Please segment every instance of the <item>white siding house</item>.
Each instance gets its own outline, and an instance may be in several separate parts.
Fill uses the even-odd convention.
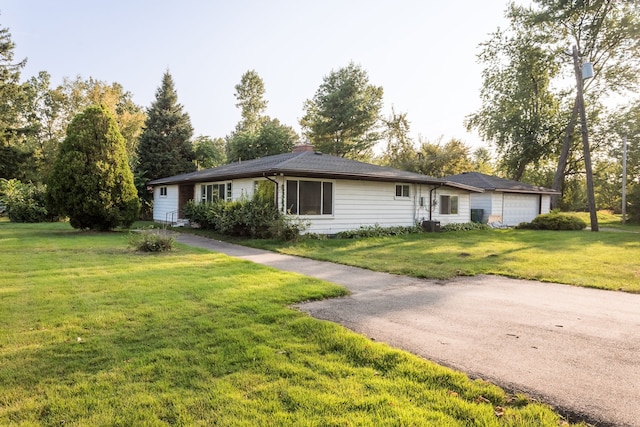
[[[308,233],[332,234],[365,226],[378,225],[383,227],[396,226],[410,226],[426,220],[439,221],[443,224],[470,222],[471,203],[470,194],[481,190],[467,185],[449,182],[419,174],[392,169],[313,152],[283,154],[222,166],[217,168],[155,180],[149,183],[154,189],[154,221],[173,222],[182,216],[181,208],[189,196],[198,203],[221,199],[229,201],[252,197],[258,181],[271,181],[276,188],[277,207],[284,213],[295,215],[309,224]]]
[[[447,180],[482,188],[484,193],[474,193],[470,194],[471,209],[482,210],[481,222],[498,223],[508,226],[514,226],[524,222],[530,222],[539,214],[549,213],[551,195],[560,193],[552,189],[532,185],[473,172],[446,177]]]

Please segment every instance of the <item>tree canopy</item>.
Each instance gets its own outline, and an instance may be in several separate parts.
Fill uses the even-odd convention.
[[[584,92],[591,143],[590,154],[595,153],[596,162],[601,161],[606,154],[606,134],[603,128],[608,112],[603,106],[614,95],[627,97],[637,91],[640,73],[640,0],[599,0],[572,2],[561,0],[535,0],[530,8],[510,3],[507,12],[510,24],[506,29],[495,32],[489,41],[482,44],[479,59],[484,65],[481,109],[467,118],[466,126],[477,130],[487,140],[495,144],[500,160],[499,167],[515,180],[530,173],[533,168],[538,176],[546,170],[555,170],[555,175],[548,185],[563,191],[563,199],[575,199],[582,184],[573,180],[584,180],[585,172],[583,149],[579,139],[578,109],[573,61],[567,50],[576,45],[581,61],[592,63],[595,73],[593,79],[585,81]],[[574,203],[564,207],[578,207]]]
[[[304,134],[317,150],[333,155],[357,159],[362,159],[370,156],[372,147],[379,141],[380,112],[382,107],[383,89],[370,83],[367,73],[361,66],[350,63],[349,65],[332,72],[324,78],[322,83],[312,99],[307,100],[304,105],[304,115],[300,121]]]
[[[130,226],[138,217],[140,206],[126,152],[126,145],[115,120],[105,105],[88,107],[83,113],[77,115],[68,127],[66,137],[55,160],[48,184],[47,198],[54,212],[69,216],[71,225],[75,228],[105,231],[120,226]]]
[[[267,102],[264,98],[265,90],[264,83],[262,79],[255,70],[249,70],[242,75],[240,83],[235,86],[236,91],[234,95],[238,102],[235,106],[241,109],[241,120],[236,127],[236,131],[241,132],[245,131],[252,132],[257,132],[263,119],[263,114],[266,109]]]
[[[298,139],[296,132],[289,126],[283,124],[277,119],[272,119],[268,116],[263,114],[266,108],[267,102],[264,98],[265,90],[263,81],[254,69],[244,73],[239,84],[235,86],[236,91],[235,96],[239,102],[235,105],[241,109],[241,121],[237,124],[236,129],[227,139],[227,161],[232,162],[240,160],[248,160],[283,153],[290,152]]]

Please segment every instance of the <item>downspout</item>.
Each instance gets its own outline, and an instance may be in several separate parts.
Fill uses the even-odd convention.
[[[432,192],[441,187],[445,185],[443,184],[437,184],[439,185],[433,187],[429,192],[429,221],[432,221],[433,200]]]
[[[278,200],[279,184],[277,181],[267,176],[266,173],[263,173],[263,177],[272,182],[275,184],[275,189],[274,193],[275,203],[276,209],[278,209]]]

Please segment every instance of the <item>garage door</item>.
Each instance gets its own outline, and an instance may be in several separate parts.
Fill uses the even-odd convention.
[[[534,194],[504,194],[503,218],[503,222],[505,225],[514,226],[522,222],[529,222],[537,216],[539,211],[539,196]]]

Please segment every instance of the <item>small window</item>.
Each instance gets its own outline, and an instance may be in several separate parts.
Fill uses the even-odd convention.
[[[458,214],[458,196],[454,196],[442,195],[440,198],[440,214]]]
[[[229,181],[226,185],[226,200],[228,201],[232,201],[232,183],[230,182]]]
[[[160,187],[160,197],[167,197],[167,187]]]
[[[405,184],[406,185],[402,185],[398,184],[397,186],[396,184],[396,197],[401,197],[406,198],[410,197],[410,186]]]

